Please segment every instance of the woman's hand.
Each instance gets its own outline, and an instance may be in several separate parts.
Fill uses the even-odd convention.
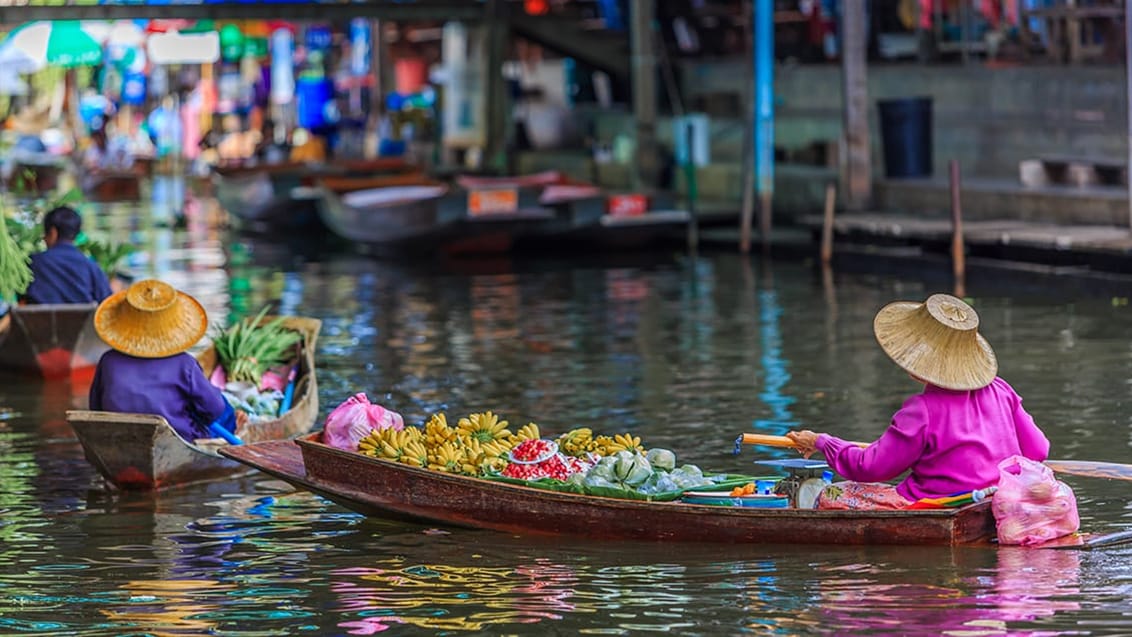
[[[803,457],[808,459],[816,450],[816,442],[819,434],[808,430],[792,431],[787,433],[786,437],[793,441]]]
[[[242,410],[238,409],[235,410],[236,428],[237,432],[241,431],[246,425],[248,421],[248,414]]]

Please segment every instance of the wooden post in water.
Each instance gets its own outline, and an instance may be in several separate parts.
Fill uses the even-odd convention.
[[[845,206],[851,210],[863,210],[871,204],[872,194],[872,173],[868,97],[867,50],[867,26],[864,2],[842,2],[845,12],[842,22],[843,35],[841,71],[843,99],[843,136],[844,148],[842,170]]]
[[[826,185],[820,255],[822,265],[827,266],[831,263],[833,247],[833,230],[834,212],[836,196],[836,186],[832,181]]]
[[[960,170],[958,161],[953,159],[949,163],[952,231],[951,251],[955,289],[955,296],[961,297],[965,296],[965,250],[963,234],[960,194]]]
[[[1127,162],[1125,172],[1125,176],[1127,183],[1127,191],[1129,211],[1129,223],[1132,228],[1132,45],[1132,1],[1125,0],[1125,13],[1126,85],[1125,89],[1126,97],[1127,121]]]
[[[695,158],[693,150],[694,128],[692,122],[687,121],[685,131],[685,146],[686,150],[685,165],[685,171],[687,186],[687,204],[689,216],[688,234],[687,238],[689,251],[695,253],[698,249],[699,234],[698,230],[698,218],[696,210],[696,201],[698,197],[698,189]]]

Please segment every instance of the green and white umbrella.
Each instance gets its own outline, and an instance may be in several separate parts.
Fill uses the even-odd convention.
[[[26,23],[16,28],[0,45],[0,66],[9,63],[19,66],[19,72],[30,72],[49,66],[69,68],[100,63],[103,55],[102,46],[97,35],[88,30],[84,22],[69,19],[69,21],[37,21]]]

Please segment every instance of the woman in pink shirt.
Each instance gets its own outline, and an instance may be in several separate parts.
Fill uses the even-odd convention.
[[[923,393],[911,396],[893,417],[891,425],[877,441],[864,448],[831,435],[804,430],[787,433],[805,457],[820,450],[833,470],[850,481],[828,486],[817,500],[818,509],[902,509],[921,498],[944,497],[997,484],[999,462],[1015,454],[1041,462],[1047,458],[1050,443],[1022,406],[1022,399],[997,373],[997,359],[988,342],[977,331],[979,319],[975,311],[961,299],[945,294],[934,294],[924,302],[893,302],[881,309],[874,319],[874,332],[881,347],[891,359],[925,387]],[[896,486],[882,483],[906,473],[906,477]]]

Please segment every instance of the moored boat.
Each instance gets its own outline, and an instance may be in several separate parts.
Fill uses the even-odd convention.
[[[216,198],[224,209],[235,218],[241,228],[255,232],[269,233],[305,230],[318,221],[316,201],[306,196],[296,195],[293,191],[308,183],[307,176],[316,168],[301,162],[214,169],[211,176]]]
[[[637,249],[685,239],[691,218],[688,212],[671,208],[670,202],[657,197],[640,194],[604,194],[591,187],[573,185],[547,186],[540,196],[540,201],[555,210],[556,222],[525,238],[525,242],[543,248],[579,250],[596,249]]]
[[[837,511],[779,508],[731,507],[675,502],[658,502],[594,496],[539,489],[505,482],[448,474],[380,459],[324,445],[318,432],[297,439],[221,449],[221,453],[278,478],[321,495],[349,509],[368,515],[522,534],[578,536],[596,540],[739,543],[949,545],[980,543],[993,536],[995,528],[989,501],[956,508],[890,511]]]
[[[507,196],[501,204],[489,203],[478,197],[481,193],[450,189],[444,185],[419,185],[380,188],[337,194],[323,186],[319,211],[324,223],[339,236],[365,246],[373,251],[431,256],[440,253],[502,252],[510,249],[519,235],[553,221],[553,211],[537,206],[537,197],[526,201],[516,196]]]
[[[0,319],[0,372],[37,376],[49,380],[65,378],[74,373],[92,370],[108,347],[94,332],[93,317],[97,304],[85,304],[52,304],[15,306]]]
[[[81,181],[83,194],[88,200],[101,202],[124,201],[135,201],[140,199],[141,193],[140,183],[141,175],[141,167],[137,170],[100,171],[84,174]]]
[[[246,469],[242,465],[216,453],[226,443],[219,439],[206,439],[189,442],[180,437],[164,418],[158,415],[78,410],[67,411],[67,418],[82,445],[87,459],[107,481],[122,490],[154,490],[225,477]],[[295,380],[294,400],[289,410],[273,419],[247,423],[238,433],[246,444],[293,438],[310,430],[318,416],[318,398],[314,354],[321,321],[312,318],[287,317],[282,325],[303,335]],[[210,376],[217,363],[215,348],[210,347],[197,357],[206,374]]]
[[[441,185],[418,170],[395,174],[361,175],[330,175],[322,176],[319,180],[321,186],[337,194],[391,187]]]

